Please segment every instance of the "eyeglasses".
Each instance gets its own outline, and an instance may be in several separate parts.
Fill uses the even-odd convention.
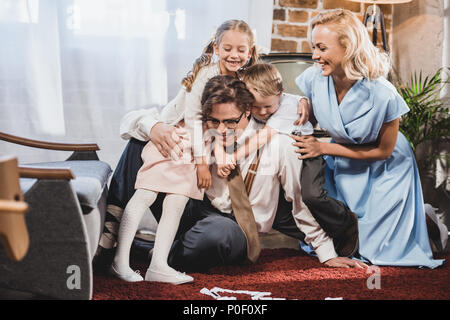
[[[219,120],[214,118],[210,118],[206,117],[206,119],[205,119],[208,126],[213,128],[216,129],[220,126],[220,123],[223,123],[226,128],[229,129],[235,129],[240,121],[242,117],[245,113],[245,110],[238,118],[234,119],[229,119]]]

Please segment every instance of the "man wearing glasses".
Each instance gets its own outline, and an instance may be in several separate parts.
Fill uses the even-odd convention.
[[[258,169],[249,196],[258,231],[262,233],[269,232],[272,228],[295,238],[303,240],[313,246],[320,261],[330,266],[345,267],[360,266],[354,261],[346,258],[338,257],[334,249],[333,242],[319,226],[301,199],[301,188],[299,179],[301,166],[290,137],[286,135],[276,135],[262,148]],[[183,241],[189,241],[189,246],[176,241],[169,259],[172,266],[187,272],[196,272],[206,270],[213,266],[237,263],[242,260],[242,254],[245,250],[245,239],[236,222],[229,218],[232,209],[226,180],[218,176],[215,163],[211,169],[212,180],[211,187],[205,191],[206,196],[204,201],[189,201],[185,212],[195,213],[196,217],[184,214],[180,223],[179,234],[183,234]],[[124,208],[134,191],[135,176],[141,165],[140,154],[146,140],[151,139],[165,157],[171,156],[176,159],[183,155],[176,133],[178,129],[158,121],[157,112],[146,110],[137,110],[127,114],[121,122],[121,137],[130,140],[117,167],[111,183],[108,205],[109,212]],[[234,142],[242,144],[264,126],[259,116],[257,122],[250,114],[250,110],[243,112],[237,108],[212,108],[211,112],[203,119],[208,129],[218,131],[222,137],[224,146],[233,146]],[[245,177],[256,157],[254,153],[240,162],[242,176]],[[154,216],[159,216],[161,203],[157,200],[151,209]]]

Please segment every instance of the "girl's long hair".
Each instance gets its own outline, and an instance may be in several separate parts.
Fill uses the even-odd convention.
[[[214,53],[214,45],[215,43],[219,44],[225,32],[229,30],[237,30],[244,33],[248,36],[250,51],[251,49],[252,54],[249,60],[246,65],[246,67],[250,66],[256,63],[258,59],[258,55],[256,47],[254,41],[254,36],[252,30],[246,22],[242,20],[227,20],[219,26],[214,37],[210,41],[204,49],[202,55],[198,58],[195,61],[192,69],[182,81],[181,84],[185,87],[187,92],[190,92],[192,85],[194,82],[198,73],[202,67],[209,65],[211,63]]]

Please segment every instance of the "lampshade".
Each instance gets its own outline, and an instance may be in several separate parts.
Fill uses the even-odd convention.
[[[410,2],[413,0],[346,0],[349,1],[362,3],[379,4],[397,4]]]

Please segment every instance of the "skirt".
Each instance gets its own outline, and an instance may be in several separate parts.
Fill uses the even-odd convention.
[[[184,195],[190,198],[199,200],[203,200],[204,190],[197,187],[197,174],[196,165],[193,158],[190,140],[185,137],[182,141],[184,150],[183,155],[179,160],[175,160],[163,157],[154,144],[150,140],[143,149],[141,156],[143,161],[143,165],[138,172],[135,185],[135,189],[144,189],[159,192]]]

